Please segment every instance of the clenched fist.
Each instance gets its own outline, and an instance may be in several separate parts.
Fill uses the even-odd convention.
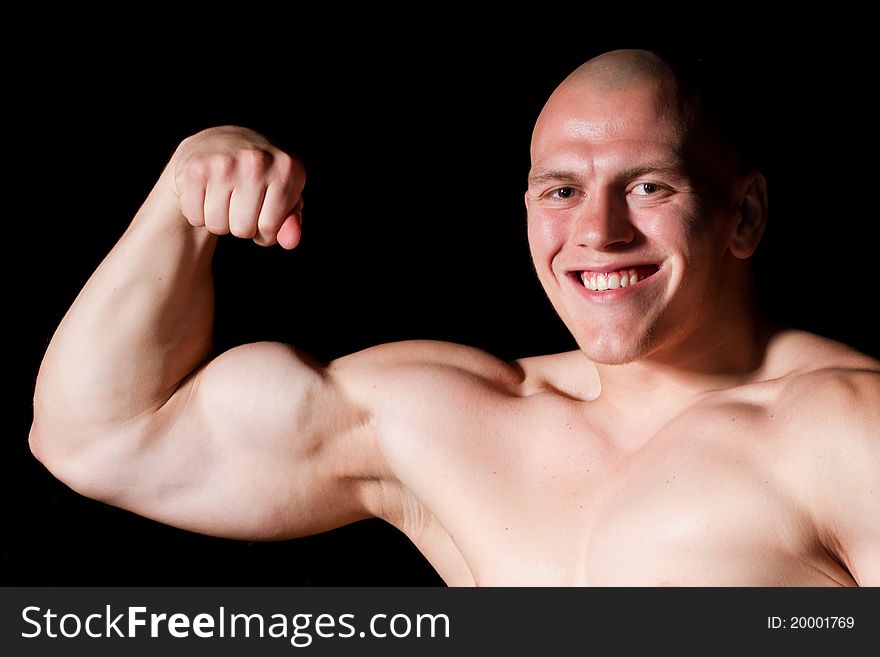
[[[231,126],[206,129],[184,140],[173,156],[169,167],[180,212],[193,227],[205,226],[212,234],[221,235],[231,233],[237,237],[251,239],[259,245],[267,246],[278,243],[285,249],[293,249],[300,240],[303,201],[301,195],[305,182],[305,171],[300,162],[272,145],[267,139],[252,130]]]

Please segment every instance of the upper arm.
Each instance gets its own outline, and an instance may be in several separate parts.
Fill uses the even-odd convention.
[[[192,374],[159,410],[136,418],[126,427],[119,427],[76,459],[80,471],[63,478],[83,493],[180,528],[234,538],[263,539],[287,538],[322,531],[368,516],[360,495],[362,486],[381,469],[367,409],[359,408],[345,396],[327,371],[287,346],[275,343],[254,343],[225,352]]]
[[[208,534],[255,540],[289,538],[327,530],[365,517],[379,516],[393,521],[412,500],[386,459],[376,417],[393,415],[395,409],[417,407],[424,396],[436,394],[411,384],[415,379],[442,379],[445,390],[467,377],[513,387],[519,376],[508,365],[478,350],[446,343],[416,341],[384,345],[346,356],[323,368],[289,346],[276,343],[256,343],[237,347],[215,358],[192,374],[160,409],[131,420],[130,426],[107,429],[107,436],[64,464],[65,473],[55,473],[80,492],[171,525]]]

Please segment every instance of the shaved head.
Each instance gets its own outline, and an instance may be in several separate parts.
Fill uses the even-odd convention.
[[[586,62],[570,74],[562,84],[582,85],[587,84],[595,85],[598,91],[607,92],[643,84],[658,83],[677,84],[677,77],[672,67],[664,60],[652,52],[643,50],[616,50],[598,56]]]
[[[658,116],[666,118],[664,129],[682,132],[682,141],[713,152],[716,159],[725,159],[740,173],[762,167],[753,160],[752,127],[746,127],[746,112],[736,85],[731,79],[730,72],[713,69],[698,59],[674,61],[647,50],[628,49],[611,51],[590,59],[567,76],[549,98],[536,124],[532,144],[533,148],[546,121],[557,121],[561,118],[557,110],[568,111],[576,103],[593,103],[599,99],[639,89],[652,96]]]
[[[591,59],[572,72],[557,88],[548,100],[536,124],[532,143],[533,159],[536,148],[547,129],[552,129],[561,122],[570,121],[580,108],[600,106],[611,99],[635,92],[640,92],[650,97],[658,118],[664,118],[663,130],[679,135],[686,131],[694,116],[694,99],[683,91],[673,68],[655,53],[642,50],[615,50]],[[608,112],[611,121],[617,113],[612,110]]]

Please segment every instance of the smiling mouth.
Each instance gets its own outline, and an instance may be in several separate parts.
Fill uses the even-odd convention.
[[[634,286],[655,274],[659,269],[658,265],[651,264],[611,271],[598,272],[587,270],[569,272],[582,286],[591,291],[605,291]]]

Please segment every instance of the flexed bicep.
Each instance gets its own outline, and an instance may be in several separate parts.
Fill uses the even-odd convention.
[[[361,501],[360,487],[376,468],[369,423],[362,420],[364,411],[354,407],[326,377],[321,367],[290,347],[276,343],[254,343],[227,351],[193,375],[161,409],[143,423],[141,436],[126,459],[108,453],[107,459],[130,470],[105,490],[87,492],[116,505],[181,528],[219,536],[256,540],[280,539],[316,533],[369,516]]]

